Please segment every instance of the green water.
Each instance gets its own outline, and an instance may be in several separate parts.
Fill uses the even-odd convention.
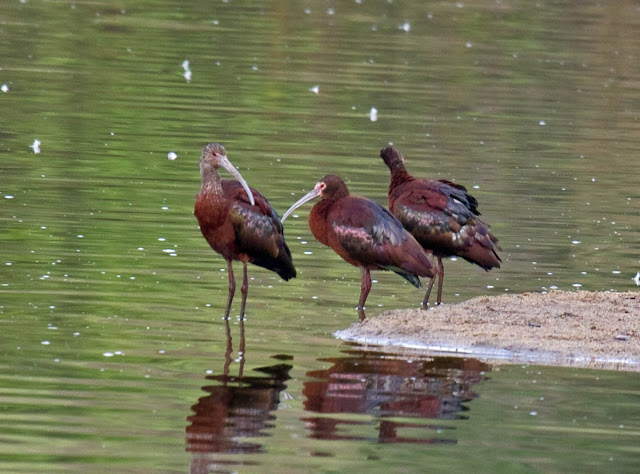
[[[391,472],[497,472],[637,471],[640,464],[640,377],[632,373],[521,366],[486,367],[477,362],[368,352],[336,340],[331,334],[355,321],[361,274],[314,240],[306,224],[307,206],[285,228],[299,277],[287,283],[265,270],[251,266],[244,353],[240,358],[239,300],[234,304],[229,343],[222,317],[227,293],[225,263],[205,244],[191,211],[200,182],[198,160],[204,143],[220,140],[249,184],[259,189],[281,214],[328,171],[342,175],[354,193],[385,202],[389,175],[377,152],[391,141],[405,154],[409,171],[420,176],[450,179],[469,186],[502,245],[503,268],[487,273],[460,260],[446,263],[445,303],[477,296],[549,289],[634,290],[633,276],[639,271],[640,79],[640,12],[632,2],[579,3],[486,1],[426,3],[405,1],[267,2],[49,2],[32,0],[0,3],[0,470],[4,472],[304,472]],[[393,274],[378,273],[367,303],[370,318],[388,308],[418,307],[424,294]],[[205,443],[192,443],[193,424],[202,427]]]

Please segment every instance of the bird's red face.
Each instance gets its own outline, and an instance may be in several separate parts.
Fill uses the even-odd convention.
[[[320,180],[314,187],[314,191],[316,191],[318,196],[322,197],[323,195],[323,193],[327,187],[327,185],[325,182],[321,181]]]
[[[306,203],[318,197],[324,199],[344,197],[349,195],[348,189],[340,177],[333,175],[325,175],[314,187],[311,191],[297,201],[286,211],[281,220],[282,222],[296,209]]]

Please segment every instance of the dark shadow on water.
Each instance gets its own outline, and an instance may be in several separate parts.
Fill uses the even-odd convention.
[[[194,453],[191,465],[191,473],[226,472],[225,466],[246,465],[255,465],[255,462],[228,458],[220,458],[219,454],[249,454],[263,452],[263,446],[259,443],[247,441],[243,439],[270,436],[275,418],[273,414],[279,404],[280,392],[285,389],[292,365],[281,363],[254,369],[259,375],[244,376],[245,351],[244,322],[240,323],[240,338],[238,354],[238,375],[230,374],[233,349],[229,323],[225,320],[227,342],[222,373],[205,377],[207,382],[201,389],[208,394],[200,398],[191,408],[194,414],[186,418],[190,423],[186,429],[186,451]],[[282,360],[292,360],[291,356],[277,355],[272,358]],[[229,472],[236,470],[231,468]]]
[[[449,432],[454,429],[451,425],[433,422],[437,420],[455,420],[467,418],[468,409],[465,404],[477,396],[472,390],[472,386],[488,378],[484,374],[491,367],[477,360],[449,357],[435,357],[431,358],[351,349],[344,351],[349,357],[321,359],[332,364],[328,369],[307,372],[307,376],[315,379],[304,383],[305,410],[324,415],[304,418],[310,437],[315,439],[373,441],[384,443],[456,443]],[[342,414],[346,413],[373,415],[374,421],[327,416],[323,414]],[[417,420],[432,420],[425,423]],[[364,430],[371,435],[363,435]]]

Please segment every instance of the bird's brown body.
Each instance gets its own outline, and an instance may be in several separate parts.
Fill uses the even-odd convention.
[[[364,198],[347,195],[337,199],[323,199],[314,206],[309,216],[309,226],[317,240],[333,249],[339,256],[352,265],[370,270],[392,270],[407,276],[430,276],[431,262],[425,258],[414,240],[399,227],[395,225],[397,221],[383,208],[376,203]]]
[[[291,254],[284,240],[283,229],[278,216],[265,197],[242,181],[221,180],[217,170],[221,163],[216,162],[222,157],[226,160],[224,149],[220,144],[208,144],[201,158],[202,185],[194,206],[194,214],[199,223],[201,232],[213,250],[220,254],[227,262],[229,274],[229,298],[225,317],[228,317],[235,287],[231,261],[236,260],[243,262],[244,276],[242,290],[243,298],[241,314],[244,315],[248,282],[247,283],[246,263],[252,263],[275,272],[285,280],[295,277],[296,272],[292,262]]]
[[[318,196],[323,198],[314,205],[309,216],[309,226],[317,240],[333,249],[339,256],[349,263],[360,268],[362,277],[361,293],[358,309],[360,318],[364,320],[364,304],[371,287],[370,270],[392,270],[416,286],[420,286],[419,276],[432,277],[435,273],[434,266],[419,244],[386,209],[369,199],[351,196],[344,182],[336,175],[327,175],[318,183],[314,189],[290,208],[284,215],[283,220],[298,206]]]
[[[404,159],[398,150],[393,147],[387,147],[381,150],[381,156],[391,171],[391,179],[389,187],[389,209],[425,249],[431,251],[438,259],[438,270],[439,280],[437,304],[441,303],[442,284],[444,273],[442,257],[458,256],[487,270],[500,266],[501,260],[496,251],[498,239],[490,232],[489,227],[480,217],[477,200],[467,192],[465,187],[446,180],[432,180],[415,178],[406,171]],[[430,283],[423,303],[426,308],[435,276]]]
[[[256,204],[252,206],[243,188],[237,181],[223,180],[221,184],[225,199],[220,203],[215,195],[206,191],[198,194],[194,208],[194,213],[199,222],[202,234],[213,249],[227,260],[237,260],[248,263],[252,263],[275,272],[285,280],[295,277],[296,272],[292,264],[291,255],[284,239],[283,230],[279,218],[264,196],[254,189],[250,188]]]

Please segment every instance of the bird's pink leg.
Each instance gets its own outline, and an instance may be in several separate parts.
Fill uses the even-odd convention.
[[[235,291],[235,282],[233,270],[232,265],[232,260],[227,261],[229,280],[229,292],[228,301],[225,313],[224,319],[227,320],[229,319],[230,310],[234,295]]]
[[[442,262],[442,258],[438,256],[438,276],[439,274],[438,283],[438,290],[436,306],[442,304],[442,291],[444,275],[444,266]]]
[[[244,328],[245,321],[244,317],[241,317],[240,324],[240,339],[238,352],[239,362],[238,376],[240,382],[240,386],[242,386],[243,371],[245,362],[245,326]]]
[[[371,281],[370,270],[366,269],[365,267],[361,267],[361,291],[358,308],[358,313],[360,320],[366,319],[364,311],[365,303],[368,295],[371,289],[372,284]]]
[[[441,257],[437,257],[438,259],[438,267],[437,271],[434,275],[430,280],[422,305],[423,310],[428,308],[428,303],[431,291],[433,287],[436,277],[438,277],[438,292],[436,304],[437,305],[441,304],[442,290],[443,281],[444,275],[444,268]]]
[[[430,295],[431,291],[438,273],[436,272],[434,275],[430,280],[428,286],[422,305],[422,309],[427,309],[428,307],[428,302]]]
[[[229,321],[228,318],[225,318],[225,327],[227,344],[225,354],[225,361],[223,369],[223,377],[224,375],[223,381],[226,386],[227,380],[228,382],[229,369],[232,359],[231,360],[232,346],[232,339],[230,331]]]
[[[248,291],[248,282],[247,267],[247,263],[243,261],[243,283],[241,287],[242,300],[241,307],[241,320],[244,320],[245,316],[245,312],[246,302]]]

